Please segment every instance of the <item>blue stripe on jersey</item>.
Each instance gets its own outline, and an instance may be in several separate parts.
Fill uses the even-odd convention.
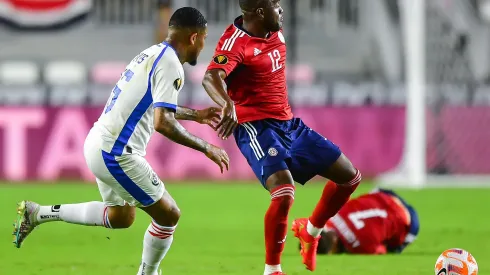
[[[161,43],[163,44],[170,48],[176,53],[175,49],[168,43],[164,41],[164,42]]]
[[[149,73],[147,90],[145,94],[141,100],[136,106],[123,127],[110,153],[118,156],[122,155],[123,151],[135,129],[136,126],[149,107],[150,107],[153,101],[151,90],[152,89],[151,80],[156,66],[165,52],[169,48],[166,45],[165,47],[158,56],[155,60]]]
[[[161,107],[165,108],[170,109],[175,112],[176,112],[177,108],[177,105],[169,103],[163,102],[157,102],[153,103],[153,108]]]
[[[111,174],[126,191],[139,202],[144,206],[148,206],[156,202],[146,193],[134,182],[126,174],[121,167],[117,161],[115,156],[104,151],[102,151],[102,156],[105,164]]]

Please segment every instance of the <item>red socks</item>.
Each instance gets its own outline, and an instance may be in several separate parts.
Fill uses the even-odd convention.
[[[355,191],[361,180],[361,175],[359,171],[357,171],[356,176],[349,183],[340,185],[330,181],[325,185],[321,198],[314,210],[312,216],[308,219],[312,225],[317,228],[323,228],[328,219],[334,216],[349,199],[351,194]]]
[[[266,262],[267,265],[279,265],[282,252],[284,248],[285,240],[287,234],[288,224],[288,216],[289,210],[293,203],[295,188],[292,184],[286,184],[271,190],[271,203],[265,215],[264,221],[265,225]]]

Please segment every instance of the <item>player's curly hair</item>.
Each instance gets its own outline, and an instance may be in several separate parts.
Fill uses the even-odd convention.
[[[239,5],[242,11],[247,12],[252,12],[256,9],[264,5],[264,4],[270,2],[267,0],[239,0]]]
[[[205,18],[200,11],[192,7],[183,7],[176,10],[171,17],[169,23],[169,27],[182,28],[203,28],[207,26],[207,22]]]

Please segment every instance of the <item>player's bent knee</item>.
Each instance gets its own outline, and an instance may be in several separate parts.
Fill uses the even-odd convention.
[[[345,184],[349,184],[358,179],[360,182],[360,176],[361,178],[360,172],[343,153],[334,164],[327,169],[327,171],[319,175],[328,178],[338,184],[344,185]]]
[[[176,226],[181,216],[181,212],[177,205],[173,205],[170,210],[169,213],[169,221],[171,226]]]
[[[294,187],[294,181],[291,174],[289,170],[282,170],[274,173],[267,178],[265,187],[271,192],[272,192],[272,190],[276,189],[284,185],[293,185]],[[265,171],[266,167],[264,167]]]
[[[176,226],[181,216],[181,212],[175,201],[168,192],[165,192],[161,199],[153,205],[147,207],[141,208],[144,211],[151,216],[154,221],[158,224],[162,226]]]
[[[109,213],[108,214],[109,221],[111,225],[112,228],[117,229],[122,229],[131,227],[135,220],[136,212],[134,207],[127,205],[123,206],[110,206],[108,209]]]
[[[345,182],[340,183],[338,184],[349,185],[357,185],[362,179],[362,175],[360,171],[356,169],[355,168],[355,173],[351,173],[350,180]]]

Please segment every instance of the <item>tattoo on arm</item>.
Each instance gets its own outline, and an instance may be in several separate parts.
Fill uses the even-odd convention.
[[[168,138],[173,141],[180,144],[196,150],[201,152],[205,152],[209,145],[207,142],[193,135],[186,130],[176,119],[173,112],[170,111],[163,108],[159,108],[162,110],[158,110],[155,115],[155,130]]]
[[[195,121],[197,118],[197,110],[180,106],[177,106],[177,109],[175,115],[175,119],[180,120],[188,120]]]

